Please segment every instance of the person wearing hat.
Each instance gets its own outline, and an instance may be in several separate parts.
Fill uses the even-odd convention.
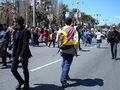
[[[18,17],[14,19],[14,23],[16,23],[16,29],[13,34],[13,58],[11,70],[12,73],[18,82],[18,85],[16,86],[16,90],[19,90],[24,83],[24,88],[22,89],[27,90],[29,90],[29,78],[28,63],[28,59],[32,56],[29,48],[29,42],[30,34],[28,30],[26,29],[25,29],[24,25],[24,21],[23,17],[19,16]],[[23,72],[24,76],[24,79],[21,77],[17,70],[18,68],[19,63],[23,64],[22,65]]]
[[[60,81],[62,85],[62,87],[66,87],[69,86],[69,82],[68,84],[67,80],[70,80],[69,74],[71,63],[72,65],[73,58],[76,54],[78,43],[78,34],[77,32],[72,25],[72,18],[67,17],[65,20],[66,27],[65,25],[62,30],[59,31],[56,38],[56,42],[59,42],[60,40],[64,40],[60,42],[62,42],[62,45],[59,45],[60,51],[61,51],[61,55],[63,60],[62,65],[62,71]],[[73,38],[74,36],[75,38],[75,39]],[[63,37],[62,39],[60,38]]]
[[[117,44],[119,43],[120,39],[120,34],[117,30],[115,26],[113,26],[112,29],[113,30],[109,32],[107,38],[107,42],[110,43],[111,48],[111,52],[112,58],[113,59],[117,60]]]

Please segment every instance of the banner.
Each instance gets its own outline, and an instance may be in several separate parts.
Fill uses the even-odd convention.
[[[41,7],[41,0],[35,0],[36,3],[35,2],[36,9],[42,8]],[[30,7],[32,7],[33,9],[34,1],[34,0],[31,0],[30,3]]]

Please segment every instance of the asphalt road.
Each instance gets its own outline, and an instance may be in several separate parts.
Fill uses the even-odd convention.
[[[30,90],[120,90],[120,44],[118,46],[118,58],[119,60],[116,61],[116,60],[111,59],[110,46],[105,43],[104,42],[101,48],[96,48],[96,46],[94,44],[90,46],[86,47],[85,47],[82,45],[83,50],[78,52],[79,56],[78,57],[74,57],[74,61],[73,61],[69,75],[70,75],[71,79],[72,80],[68,81],[70,83],[70,87],[65,88],[61,88],[60,79],[59,81],[61,70],[61,64],[62,60],[60,54],[57,54],[58,48],[54,48],[44,47],[44,44],[41,44],[40,47],[30,47],[30,48],[32,52],[33,56],[29,61],[30,81]],[[2,68],[0,65],[0,90],[15,90],[15,86],[17,85],[17,82],[11,73],[10,69],[11,67],[11,63],[9,63],[7,68]],[[22,76],[23,76],[22,72],[21,63],[18,69]]]

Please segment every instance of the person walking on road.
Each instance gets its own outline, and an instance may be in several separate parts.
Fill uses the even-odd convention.
[[[85,30],[84,34],[83,32],[84,42],[85,46],[89,45],[88,44],[89,32],[88,30]]]
[[[66,81],[70,79],[69,75],[70,67],[72,63],[74,55],[77,53],[78,43],[78,34],[77,32],[71,24],[72,24],[72,18],[69,18],[69,17],[65,19],[65,23],[67,25],[64,27],[63,28],[60,32],[59,31],[56,39],[56,42],[59,42],[59,40],[62,40],[61,37],[63,37],[63,41],[62,42],[64,43],[58,47],[61,49],[61,55],[63,59],[62,66],[62,71],[60,81],[62,85],[62,87],[66,87],[69,86],[69,83]]]
[[[55,47],[55,45],[56,33],[55,32],[54,29],[50,35],[50,42],[48,46],[49,48],[51,45],[51,43],[53,43],[53,47]]]
[[[46,45],[47,47],[48,45],[49,37],[49,33],[47,29],[45,28],[44,32],[43,33],[44,41]]]
[[[113,59],[117,60],[117,44],[119,43],[120,39],[120,34],[117,30],[115,26],[113,26],[112,29],[113,30],[108,33],[107,42],[110,43],[111,47],[112,60]]]
[[[94,33],[96,34],[97,44],[97,48],[100,48],[102,41],[102,34],[99,29],[98,32]]]
[[[23,90],[29,90],[29,78],[28,63],[28,59],[32,56],[29,48],[29,42],[30,34],[28,30],[24,28],[26,27],[23,26],[24,22],[24,19],[20,16],[18,16],[15,20],[14,22],[17,24],[17,29],[14,33],[13,38],[14,36],[13,41],[14,39],[13,44],[13,58],[11,70],[12,73],[17,80],[18,81],[18,85],[16,86],[16,90],[19,90],[24,83],[24,87]],[[19,63],[22,63],[23,72],[24,76],[24,79],[21,77],[17,70],[18,68]]]
[[[6,67],[6,59],[5,46],[5,32],[3,28],[3,26],[4,25],[0,24],[0,56],[2,59],[2,64],[3,62],[2,66],[5,67]]]

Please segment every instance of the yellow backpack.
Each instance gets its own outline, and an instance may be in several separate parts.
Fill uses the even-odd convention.
[[[78,44],[78,32],[71,26],[66,26],[62,29],[60,37],[61,42],[60,49],[61,49],[65,50],[70,48],[73,47],[73,46]]]

